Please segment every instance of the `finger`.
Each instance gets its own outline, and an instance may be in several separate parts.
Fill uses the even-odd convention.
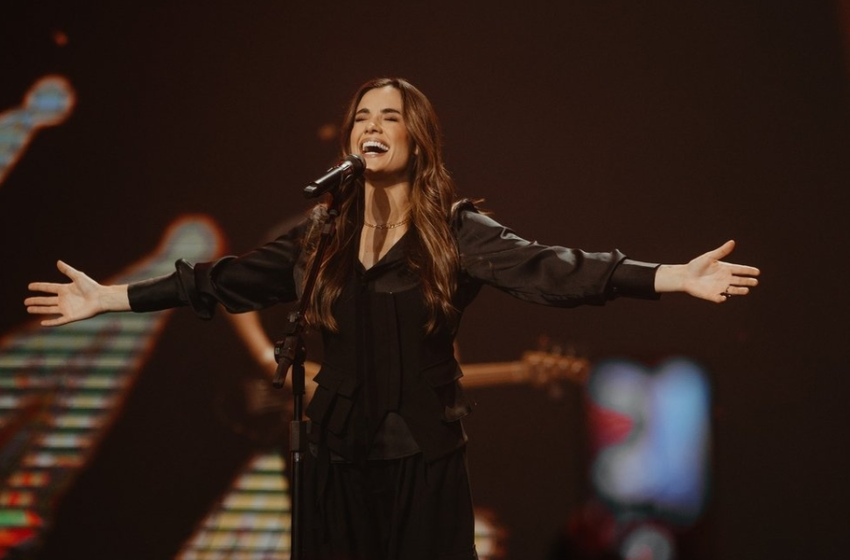
[[[27,307],[27,312],[31,314],[38,315],[58,315],[61,313],[57,306],[32,305]]]
[[[737,277],[732,279],[731,285],[733,286],[750,287],[754,287],[758,285],[758,279],[753,277]]]
[[[28,285],[28,290],[36,292],[41,292],[58,294],[61,284],[42,282],[33,282]]]
[[[735,274],[740,276],[744,276],[755,277],[760,275],[760,269],[754,267],[746,266],[742,266],[743,271]]]
[[[724,301],[729,299],[735,296],[744,296],[748,295],[750,291],[750,287],[746,285],[733,284],[729,284],[723,291],[718,294]]]
[[[24,299],[24,304],[29,307],[30,306],[51,306],[56,307],[58,303],[58,298],[54,296],[53,297],[43,296],[35,296]]]
[[[57,260],[57,267],[61,273],[73,280],[76,276],[80,274],[79,271],[69,265],[61,260]]]
[[[721,260],[732,252],[735,247],[735,240],[730,240],[725,243],[719,247],[707,253],[710,258],[717,260]]]
[[[735,276],[746,277],[755,277],[760,275],[760,270],[755,267],[730,263],[722,263],[729,267],[730,273]]]

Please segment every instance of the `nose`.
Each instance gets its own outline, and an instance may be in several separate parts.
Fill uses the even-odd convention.
[[[378,124],[375,119],[370,119],[367,123],[365,129],[366,132],[378,131],[380,130],[380,126]]]

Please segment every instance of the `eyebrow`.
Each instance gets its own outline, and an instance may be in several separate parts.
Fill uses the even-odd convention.
[[[400,110],[392,108],[385,108],[380,111],[381,114],[396,114],[400,115],[402,114]],[[355,114],[367,114],[372,112],[367,108],[364,108],[357,110]]]

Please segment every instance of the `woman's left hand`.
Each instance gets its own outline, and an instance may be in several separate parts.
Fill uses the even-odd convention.
[[[758,283],[757,277],[760,273],[759,269],[750,266],[728,263],[721,260],[731,253],[735,246],[735,242],[731,240],[718,247],[695,258],[685,265],[661,265],[656,276],[655,288],[658,293],[680,291],[696,297],[718,303],[722,303],[734,296],[747,295]]]

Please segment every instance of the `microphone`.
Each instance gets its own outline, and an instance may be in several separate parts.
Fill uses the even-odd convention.
[[[330,169],[322,176],[309,184],[304,190],[304,194],[305,198],[315,198],[329,191],[337,189],[362,175],[366,167],[365,161],[360,155],[352,154],[347,156]]]

